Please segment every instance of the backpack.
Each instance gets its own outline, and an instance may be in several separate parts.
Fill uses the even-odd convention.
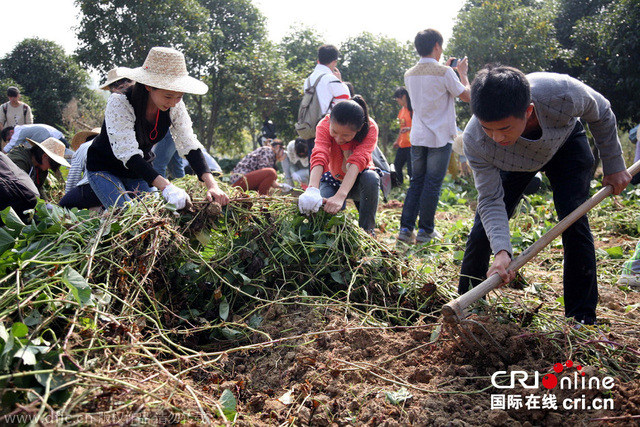
[[[2,107],[4,115],[4,121],[3,126],[6,125],[7,121],[8,103],[7,101],[6,103],[2,104]],[[23,103],[23,111],[24,121],[26,125],[26,117],[28,109],[26,104]]]
[[[383,198],[386,203],[388,201],[388,197],[392,187],[392,177],[395,172],[394,166],[389,164],[385,156],[377,145],[372,153],[372,160],[375,166],[379,169],[380,179],[380,186],[383,194]]]
[[[295,126],[295,128],[299,136],[304,139],[310,139],[315,138],[316,126],[319,121],[323,118],[326,113],[320,110],[320,104],[317,96],[316,95],[316,89],[318,84],[325,74],[323,74],[317,78],[314,84],[305,90],[298,112],[298,120]],[[310,77],[306,80],[310,82]]]

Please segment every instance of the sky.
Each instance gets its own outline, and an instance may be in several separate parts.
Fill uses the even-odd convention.
[[[355,36],[365,31],[398,39],[400,41],[412,41],[418,31],[428,28],[435,28],[442,33],[446,42],[451,35],[455,17],[465,0],[404,0],[397,4],[392,0],[377,2],[369,0],[352,0],[316,2],[295,0],[252,0],[267,18],[267,27],[270,39],[277,42],[287,33],[292,25],[299,23],[315,28],[327,43],[339,45],[348,38]],[[62,46],[67,54],[72,54],[77,46],[73,28],[78,25],[78,9],[74,5],[74,0],[22,0],[18,1],[6,1],[3,7],[3,16],[13,18],[4,20],[0,45],[0,58],[6,55],[24,38],[37,37],[53,41]],[[318,3],[326,6],[317,7]]]

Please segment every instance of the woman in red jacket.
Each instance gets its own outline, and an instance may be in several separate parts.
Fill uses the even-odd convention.
[[[299,208],[302,213],[316,212],[324,202],[324,211],[334,214],[344,208],[346,199],[351,198],[355,201],[359,211],[359,225],[369,233],[374,234],[376,212],[378,204],[380,179],[372,161],[372,153],[377,145],[378,127],[374,120],[369,117],[367,104],[361,96],[355,95],[352,99],[340,102],[333,108],[330,115],[324,117],[317,125],[315,145],[310,162],[310,171],[309,187],[299,198]]]

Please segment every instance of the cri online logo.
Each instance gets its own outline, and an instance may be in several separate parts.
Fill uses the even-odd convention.
[[[545,374],[541,382],[543,387],[549,390],[553,389],[559,385],[561,389],[611,389],[614,385],[614,377],[605,376],[602,380],[596,376],[586,379],[582,365],[576,365],[573,376],[569,375],[564,376],[559,380],[556,375],[561,373],[566,369],[574,367],[573,361],[567,360],[565,364],[560,363],[556,363],[553,368],[554,373]],[[492,386],[499,389],[514,389],[517,381],[524,389],[540,388],[540,374],[537,372],[531,375],[525,371],[496,371],[491,377]],[[509,375],[510,381],[506,384],[497,382],[498,377]]]
[[[542,385],[547,389],[551,389],[555,388],[558,384],[558,379],[555,374],[548,374],[543,377],[542,381]],[[573,365],[573,362],[570,360],[568,360],[565,365],[558,363],[555,364],[553,369],[555,373],[559,374],[563,372],[565,366],[570,369]],[[583,369],[581,365],[577,365],[576,368],[577,371],[580,372],[581,376],[585,376],[585,372],[581,370]]]

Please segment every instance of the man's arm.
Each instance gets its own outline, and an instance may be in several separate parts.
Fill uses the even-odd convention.
[[[465,88],[463,92],[457,96],[464,102],[470,103],[470,84],[468,78],[468,59],[466,56],[458,62],[456,69],[460,77],[460,81]]]

